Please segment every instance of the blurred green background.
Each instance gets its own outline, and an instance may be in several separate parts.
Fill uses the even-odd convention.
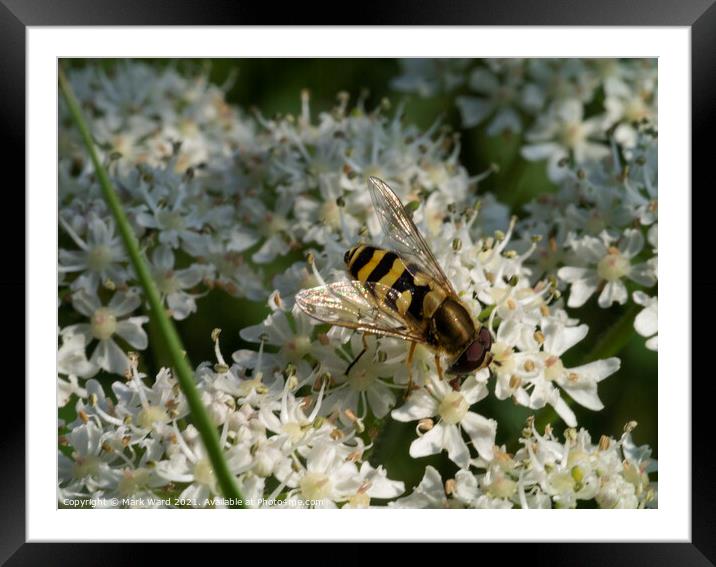
[[[405,101],[406,121],[426,129],[440,117],[456,130],[460,130],[460,119],[451,94],[424,99],[391,91],[388,83],[401,72],[398,61],[391,59],[296,59],[229,59],[172,61],[181,68],[207,68],[213,83],[222,84],[236,74],[227,96],[229,102],[240,106],[245,110],[255,106],[266,116],[301,112],[300,91],[307,88],[310,92],[312,118],[317,119],[318,113],[334,107],[338,91],[348,91],[353,105],[362,92],[366,97],[366,108],[372,108],[387,96],[394,109],[398,102]],[[650,443],[657,457],[657,354],[644,348],[645,339],[634,332],[632,326],[618,355],[622,360],[622,369],[599,384],[599,392],[606,409],[595,412],[573,405],[580,426],[587,428],[597,442],[601,433],[618,439],[626,422],[636,420],[639,425],[633,435],[638,444]],[[480,191],[493,191],[501,201],[514,205],[518,214],[520,206],[535,196],[556,190],[546,177],[544,163],[527,163],[517,154],[522,142],[521,135],[488,137],[481,126],[462,132],[461,162],[472,175],[484,171],[495,162],[500,170],[481,183]],[[256,348],[240,340],[240,328],[260,322],[268,312],[268,308],[215,291],[198,301],[198,312],[177,324],[192,364],[214,359],[210,334],[214,327],[222,328],[221,343],[225,357],[239,348]],[[414,436],[414,423],[402,424],[392,423],[376,445],[374,460],[385,464],[391,477],[405,480],[409,486],[419,482],[423,472],[408,455],[408,447]],[[618,306],[606,310],[600,309],[591,301],[587,306],[572,313],[591,326],[588,337],[564,357],[565,366],[576,366],[585,362],[590,350],[627,310]],[[476,412],[498,419],[497,443],[508,443],[508,450],[513,451],[526,418],[532,411],[491,396],[476,405]],[[168,362],[150,324],[150,349],[143,357],[150,375]],[[560,435],[565,426],[548,408],[538,414],[537,424],[543,425],[549,420]],[[456,469],[444,456],[437,456],[420,460],[436,466],[447,476]],[[278,272],[302,257],[298,254],[275,263],[271,269]],[[94,64],[112,67],[112,60],[68,61],[71,66]],[[168,60],[156,61],[152,64],[165,65]],[[71,409],[60,417],[71,417]],[[105,377],[107,386],[112,379]]]

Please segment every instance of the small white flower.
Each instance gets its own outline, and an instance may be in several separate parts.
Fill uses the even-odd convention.
[[[307,355],[316,353],[320,348],[320,343],[316,344],[313,338],[315,324],[313,320],[303,313],[298,307],[294,307],[290,315],[282,311],[276,311],[272,313],[260,324],[244,328],[240,332],[241,338],[249,342],[258,343],[279,348],[279,352],[260,352],[244,349],[234,352],[232,358],[242,368],[258,368],[258,361],[262,361],[261,370],[267,373],[284,370],[289,363],[296,365],[300,376],[308,376],[310,372],[308,364],[304,359]]]
[[[176,270],[174,254],[171,248],[165,245],[160,245],[152,253],[151,267],[157,287],[163,299],[166,303],[172,317],[177,320],[183,320],[196,310],[196,294],[191,294],[185,291],[199,284],[207,271],[196,263],[187,268]]]
[[[274,209],[269,209],[261,200],[254,198],[245,199],[242,203],[242,213],[249,222],[259,224],[250,228],[243,227],[244,232],[250,230],[254,233],[248,232],[242,237],[246,242],[242,243],[242,247],[250,244],[261,242],[260,246],[252,256],[253,261],[259,264],[265,264],[271,262],[279,256],[286,255],[295,239],[294,232],[295,220],[291,218],[295,203],[289,196],[285,195],[279,198]]]
[[[644,238],[640,230],[634,229],[626,229],[615,247],[615,238],[603,232],[600,238],[588,236],[573,240],[572,247],[576,257],[589,267],[581,267],[565,266],[558,271],[558,276],[571,285],[569,298],[567,303],[568,307],[580,307],[601,287],[598,302],[600,307],[607,308],[614,303],[625,304],[628,298],[627,290],[622,279],[627,278],[645,286],[652,286],[657,282],[652,266],[647,263],[632,264],[632,259],[640,253],[644,244]]]
[[[295,216],[303,233],[302,238],[303,242],[308,243],[314,242],[324,245],[332,238],[338,238],[346,243],[354,242],[357,238],[360,223],[354,214],[349,213],[343,191],[340,186],[338,175],[331,175],[325,174],[320,176],[318,184],[319,194],[317,199],[309,196],[299,195],[293,204]]]
[[[166,177],[167,186],[157,183],[151,191],[146,192],[143,208],[136,216],[137,222],[141,227],[156,230],[158,234],[159,242],[170,246],[175,249],[194,237],[204,225],[205,220],[197,209],[192,206],[190,197],[192,189],[190,181]]]
[[[114,222],[110,219],[106,221],[93,215],[88,222],[86,240],[81,239],[68,223],[60,216],[60,223],[71,238],[81,250],[75,251],[60,249],[58,271],[62,273],[81,272],[80,276],[72,282],[72,288],[77,289],[81,287],[91,292],[97,289],[99,284],[109,281],[116,285],[124,283],[127,279],[129,273],[126,267],[126,257],[122,243],[119,237],[115,235]]]
[[[136,361],[132,361],[130,379],[125,382],[115,382],[111,388],[118,402],[113,413],[115,417],[124,421],[127,417],[132,418],[128,422],[134,427],[146,431],[157,431],[165,435],[169,434],[171,429],[169,425],[172,420],[185,417],[189,412],[187,403],[169,369],[165,368],[161,369],[151,386],[147,386],[143,380],[146,376],[138,371]]]
[[[184,431],[180,431],[174,422],[176,437],[177,449],[168,460],[162,460],[156,464],[156,472],[162,478],[168,481],[188,484],[178,496],[180,500],[185,499],[191,506],[204,507],[208,505],[210,497],[219,495],[218,482],[210,460],[195,428],[190,424]],[[233,446],[224,451],[224,457],[231,472],[235,474],[243,472],[251,463],[251,456],[247,448],[243,446]]]
[[[362,482],[356,492],[343,507],[346,508],[365,508],[370,506],[371,499],[379,499],[383,500],[388,499],[395,498],[405,491],[404,483],[401,481],[394,481],[387,478],[387,473],[382,466],[374,469],[368,462],[363,462],[358,472],[358,479]]]
[[[396,396],[391,389],[401,387],[389,382],[386,378],[394,377],[405,368],[405,351],[396,358],[389,359],[385,350],[375,337],[365,337],[367,349],[350,369],[346,372],[352,360],[337,355],[328,348],[316,353],[321,366],[320,371],[329,373],[336,385],[329,390],[326,396],[323,413],[327,415],[336,410],[343,414],[347,409],[364,419],[369,408],[377,418],[384,418],[396,402]],[[363,339],[355,334],[350,341],[353,360],[363,349]],[[380,349],[386,355],[384,360],[378,361],[378,353]]]
[[[461,430],[466,432],[480,456],[487,460],[491,460],[497,425],[495,420],[486,418],[469,410],[472,405],[488,395],[486,383],[490,373],[486,368],[465,380],[458,391],[452,389],[448,383],[435,378],[424,387],[412,392],[404,404],[392,412],[392,417],[399,421],[411,421],[438,417],[438,422],[430,429],[411,444],[410,455],[415,458],[431,455],[446,450],[450,459],[462,468],[467,467],[470,461],[470,451],[462,437]]]
[[[492,136],[505,132],[519,133],[522,127],[521,111],[528,109],[533,111],[542,106],[542,98],[540,89],[524,80],[525,68],[525,60],[519,59],[487,60],[488,68],[479,67],[474,69],[470,76],[468,86],[476,95],[457,96],[456,103],[461,112],[463,127],[470,128],[494,115],[487,127],[487,134]]]
[[[114,431],[105,432],[98,424],[91,420],[86,423],[81,423],[72,430],[66,438],[67,443],[73,448],[71,458],[59,452],[58,473],[60,485],[76,493],[83,489],[93,492],[99,489],[104,489],[112,487],[118,478],[118,473],[112,468],[111,463],[117,459],[117,454],[103,449],[103,443],[110,437],[115,435]]]
[[[275,289],[282,301],[286,310],[290,310],[294,305],[295,295],[300,290],[318,286],[320,283],[313,273],[308,267],[306,262],[301,261],[293,264],[281,273],[276,275],[273,280],[273,285]]]
[[[637,145],[639,138],[639,124],[646,123],[656,127],[657,117],[657,102],[655,77],[644,76],[636,80],[632,78],[630,86],[617,87],[613,82],[607,90],[607,94],[604,104],[606,111],[606,120],[614,129],[615,140],[625,148],[632,149]]]
[[[279,412],[277,416],[274,408],[267,404],[260,408],[258,419],[267,429],[275,434],[273,438],[278,445],[285,447],[286,452],[290,452],[299,447],[309,445],[319,437],[326,437],[326,428],[320,427],[316,421],[322,402],[324,384],[318,394],[310,414],[306,415],[306,403],[309,398],[296,398],[290,391],[290,383],[287,382],[283,390]]]
[[[598,411],[604,407],[597,393],[597,383],[617,371],[620,367],[619,358],[612,358],[591,362],[575,368],[566,368],[561,359],[562,355],[586,336],[588,331],[587,325],[569,327],[554,319],[543,319],[540,325],[544,338],[541,350],[537,352],[521,352],[514,355],[513,367],[516,384],[507,383],[517,403],[537,410],[548,404],[553,406],[555,410],[570,427],[576,426],[576,417],[573,412],[561,397],[557,386],[569,394],[577,403],[591,410]]]
[[[96,294],[80,289],[73,294],[73,305],[76,310],[90,319],[90,323],[80,323],[63,329],[63,334],[82,335],[88,346],[97,339],[98,343],[89,359],[92,365],[114,374],[123,374],[129,367],[129,360],[126,354],[115,342],[114,337],[118,336],[135,349],[142,350],[147,348],[148,338],[142,327],[149,319],[145,316],[126,317],[141,305],[141,297],[136,289],[131,289],[127,292],[116,292],[106,306],[102,305]]]
[[[550,112],[539,117],[536,124],[527,134],[528,145],[524,146],[521,151],[523,157],[529,161],[548,160],[548,171],[550,179],[557,182],[565,177],[568,170],[561,163],[567,158],[572,157],[577,164],[600,160],[609,155],[609,147],[599,142],[604,135],[603,118],[598,116],[584,119],[582,102],[572,99],[556,103],[551,107]]]
[[[287,500],[299,499],[305,508],[335,508],[337,503],[348,501],[357,493],[362,484],[356,465],[342,454],[333,443],[324,442],[316,445],[307,453],[305,467],[298,472],[292,482],[295,487],[287,494]]]
[[[198,234],[193,233],[185,240],[184,249],[195,258],[201,258],[206,267],[206,283],[210,286],[217,287],[236,297],[245,297],[253,301],[265,300],[268,294],[260,273],[255,270],[244,257],[242,253],[229,250],[228,245],[222,235]]]
[[[543,89],[545,99],[557,101],[575,99],[587,104],[593,99],[595,90],[598,85],[598,78],[592,69],[587,64],[587,60],[576,58],[531,58],[527,60],[528,76]]]

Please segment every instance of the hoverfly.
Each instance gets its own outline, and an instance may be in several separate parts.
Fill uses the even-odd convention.
[[[407,359],[410,379],[407,394],[412,390],[412,360],[417,343],[425,345],[433,351],[439,376],[444,379],[439,357],[444,354],[451,359],[446,373],[460,375],[485,367],[491,362],[490,349],[493,341],[489,330],[474,319],[459,297],[398,197],[385,182],[375,177],[369,177],[369,185],[372,201],[383,229],[394,249],[387,249],[365,244],[356,245],[346,252],[344,258],[347,270],[354,280],[339,282],[300,291],[296,297],[296,303],[308,315],[320,321],[370,334],[400,338],[411,343]],[[365,347],[347,369],[346,375],[366,350]]]

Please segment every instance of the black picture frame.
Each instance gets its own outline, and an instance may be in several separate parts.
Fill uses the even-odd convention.
[[[3,168],[5,187],[3,203],[10,214],[2,223],[10,242],[16,243],[19,230],[24,234],[25,176],[23,155],[25,147],[25,39],[27,26],[162,25],[263,25],[267,24],[450,25],[683,26],[691,28],[692,53],[692,186],[703,186],[699,207],[692,208],[693,215],[708,215],[712,208],[703,204],[702,198],[713,193],[712,142],[716,126],[716,0],[612,0],[571,2],[550,0],[465,0],[437,3],[385,2],[366,10],[339,11],[333,6],[282,3],[279,8],[263,3],[174,0],[71,0],[0,0],[0,122],[4,139]],[[691,543],[557,544],[511,544],[507,555],[512,563],[562,565],[716,565],[716,483],[709,477],[713,470],[709,389],[713,373],[693,373],[698,378],[692,381],[692,496]],[[178,556],[147,545],[140,550],[129,544],[25,544],[25,403],[25,390],[21,372],[6,372],[3,394],[14,401],[15,415],[5,415],[0,441],[0,455],[4,465],[0,470],[0,561],[9,565],[124,564],[134,560],[150,561],[150,554],[173,560]],[[704,260],[712,247],[708,218],[692,218],[692,266],[701,272],[692,276],[692,298],[702,298],[699,309],[707,318],[714,309],[708,298],[716,291],[716,277],[711,275]],[[5,247],[4,258],[9,269],[0,271],[0,289],[5,297],[25,297],[25,249],[16,244]],[[25,326],[21,301],[7,301],[5,307],[13,331],[6,334],[6,358],[25,362],[18,353],[24,352]],[[692,336],[692,353],[707,352],[710,333],[692,329],[683,329]],[[266,560],[266,552],[256,546],[244,546],[236,561]],[[668,377],[687,384],[693,371],[685,365],[684,375]],[[352,21],[344,21],[343,13],[352,15]],[[513,538],[521,536],[517,524]],[[365,558],[373,552],[364,550]]]

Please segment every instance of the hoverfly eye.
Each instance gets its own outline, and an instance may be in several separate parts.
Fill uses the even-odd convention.
[[[478,340],[473,341],[450,368],[447,372],[454,374],[462,374],[471,372],[479,367],[483,362],[487,351],[481,343],[478,336]]]
[[[477,340],[472,343],[466,350],[463,356],[466,360],[466,362],[471,363],[475,362],[479,364],[481,363],[484,357],[485,349],[481,341]]]
[[[477,339],[486,351],[490,350],[492,343],[492,336],[490,332],[487,328],[483,326],[478,333]]]

